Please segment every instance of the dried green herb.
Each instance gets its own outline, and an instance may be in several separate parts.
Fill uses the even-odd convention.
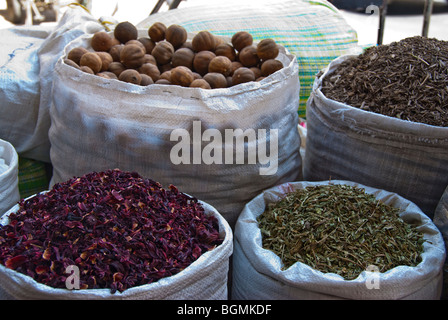
[[[415,227],[403,221],[399,216],[399,209],[384,204],[363,189],[345,185],[330,184],[326,185],[311,186],[288,194],[285,198],[277,202],[269,204],[265,212],[257,218],[262,236],[262,247],[271,250],[282,259],[284,271],[298,261],[306,264],[317,270],[326,273],[337,273],[347,280],[353,280],[370,265],[376,265],[382,273],[399,265],[414,266],[421,262],[421,254],[423,250],[423,236]]]
[[[335,71],[322,80],[322,93],[329,98],[365,110],[409,121],[444,127],[448,127],[448,42],[440,40],[416,36],[399,41],[366,49],[363,54],[345,61],[338,66]]]

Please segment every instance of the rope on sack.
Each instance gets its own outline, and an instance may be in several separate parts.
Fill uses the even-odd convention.
[[[107,30],[105,31],[111,31],[111,28],[107,25],[114,25],[117,23],[113,23],[115,22],[99,19],[98,18],[98,22]],[[89,9],[83,5],[79,3],[75,2],[68,4],[68,7],[72,7],[77,6],[81,7],[83,9],[91,15],[93,16]]]

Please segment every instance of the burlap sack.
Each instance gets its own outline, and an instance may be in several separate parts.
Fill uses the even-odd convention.
[[[412,202],[396,194],[382,190],[347,181],[331,181],[334,184],[345,184],[363,188],[378,199],[389,205],[402,209],[400,216],[405,222],[413,223],[424,236],[425,240],[422,256],[422,262],[415,267],[399,266],[378,275],[376,287],[365,285],[372,283],[366,271],[362,272],[356,279],[348,281],[333,273],[322,273],[299,261],[285,270],[281,270],[282,263],[280,257],[271,251],[262,248],[262,236],[256,220],[259,215],[263,213],[268,203],[278,201],[287,193],[300,188],[315,185],[328,184],[330,181],[315,182],[299,182],[287,183],[267,190],[256,197],[246,205],[237,222],[234,235],[235,243],[233,262],[233,276],[232,299],[251,299],[255,300],[270,299],[386,299],[439,299],[442,287],[442,268],[445,257],[445,249],[441,233],[428,217]]]
[[[448,183],[448,128],[416,123],[386,116],[352,107],[325,97],[320,90],[323,79],[331,74],[339,64],[351,56],[342,56],[331,63],[320,78],[316,79],[313,90],[307,106],[307,137],[304,164],[304,180],[309,181],[316,181],[332,179],[348,180],[397,193],[418,205],[424,213],[433,219],[435,209]]]
[[[53,288],[37,282],[31,277],[0,265],[0,299],[13,299],[22,300],[27,299],[75,300],[95,300],[100,299],[117,300],[228,300],[228,281],[229,259],[233,250],[233,234],[228,223],[216,209],[208,204],[200,201],[204,208],[206,214],[214,215],[218,219],[219,229],[223,242],[218,247],[203,254],[189,266],[174,276],[163,278],[156,282],[150,284],[133,287],[121,292],[111,293],[109,289],[83,289],[85,290]],[[0,221],[2,225],[9,223],[8,217],[11,212],[15,212],[20,207],[16,205],[3,215]]]
[[[55,69],[50,135],[53,176],[51,184],[90,172],[116,168],[128,171],[136,171],[165,185],[172,183],[186,192],[213,205],[227,220],[232,227],[246,202],[265,189],[274,185],[302,177],[297,108],[299,99],[298,65],[296,59],[283,48],[277,58],[283,62],[284,68],[260,82],[250,82],[228,88],[210,90],[153,84],[145,87],[114,80],[108,80],[88,74],[64,64],[61,57]],[[254,135],[246,140],[241,150],[236,139],[226,139],[227,130],[251,131]],[[176,150],[180,142],[179,132],[188,135],[188,154],[184,162],[179,163],[178,154],[187,154]],[[90,46],[90,36],[85,36],[74,41],[65,48],[65,53],[75,46]],[[215,162],[211,162],[203,156],[211,146],[223,154]],[[217,130],[221,138],[206,136],[211,130]],[[234,155],[228,162],[228,151]],[[141,35],[147,34],[147,30],[140,30]]]

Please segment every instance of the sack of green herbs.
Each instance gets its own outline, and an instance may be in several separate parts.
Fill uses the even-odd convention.
[[[159,183],[133,172],[114,170],[94,172],[55,185],[49,191],[24,199],[5,214],[0,221],[0,298],[5,299],[144,299],[148,300],[179,299],[223,300],[228,298],[228,282],[229,258],[233,250],[231,229],[225,219],[210,205],[181,192],[174,185],[164,188]]]
[[[232,299],[440,299],[442,286],[442,268],[445,257],[445,249],[441,233],[429,218],[413,203],[394,193],[347,181],[336,180],[319,182],[295,182],[283,184],[267,190],[248,203],[238,219],[235,229],[235,239],[233,265]]]
[[[345,55],[334,60],[315,81],[313,90],[307,105],[307,147],[304,162],[304,180],[309,181],[319,181],[331,179],[339,179],[353,181],[397,193],[418,205],[424,213],[433,219],[435,209],[448,183],[448,90],[446,86],[448,79],[448,42],[420,37],[413,37],[389,44],[370,48],[360,55]]]

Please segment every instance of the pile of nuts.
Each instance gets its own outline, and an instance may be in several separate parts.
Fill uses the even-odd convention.
[[[97,32],[92,36],[91,45],[93,51],[82,47],[76,47],[70,50],[64,60],[65,63],[88,73],[109,79],[116,79],[138,85],[146,86],[152,84],[168,84],[186,87],[198,87],[206,89],[225,88],[242,83],[260,80],[283,68],[283,64],[276,58],[279,52],[278,46],[274,40],[269,38],[261,40],[258,44],[254,44],[252,35],[245,31],[236,32],[231,39],[231,44],[207,31],[201,31],[194,36],[191,41],[187,41],[187,31],[181,26],[174,24],[167,27],[161,22],[154,23],[148,30],[148,37],[138,38],[137,28],[131,23],[126,21],[117,24],[112,35],[104,31]]]

